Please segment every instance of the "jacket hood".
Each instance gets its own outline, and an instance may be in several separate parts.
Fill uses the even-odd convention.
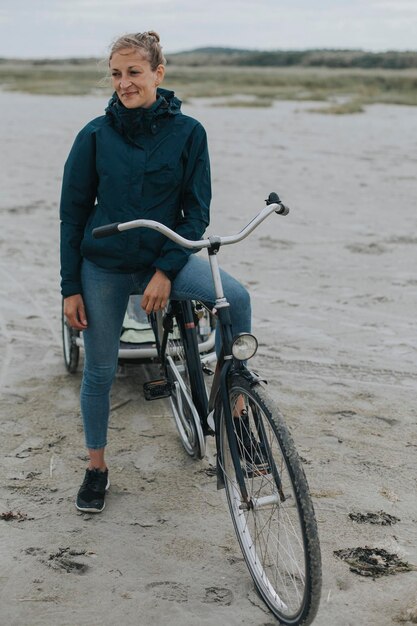
[[[129,109],[125,107],[119,99],[116,92],[112,96],[105,111],[115,129],[133,143],[141,134],[157,134],[160,125],[159,122],[165,118],[170,116],[179,114],[181,111],[181,101],[175,96],[174,92],[165,89],[157,88],[157,101],[149,108],[141,108]]]

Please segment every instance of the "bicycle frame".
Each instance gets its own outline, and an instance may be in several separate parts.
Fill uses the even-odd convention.
[[[245,238],[261,223],[274,212],[283,215],[288,215],[289,209],[281,203],[277,194],[271,193],[267,201],[267,205],[236,235],[221,237],[211,237],[197,241],[188,240],[173,231],[161,223],[151,220],[141,219],[123,223],[116,223],[93,229],[93,236],[99,238],[113,235],[126,230],[137,228],[150,228],[163,234],[175,242],[186,248],[196,250],[207,248],[216,298],[214,306],[218,320],[222,343],[222,351],[217,363],[215,374],[208,404],[209,413],[213,412],[215,424],[216,446],[219,452],[219,420],[221,408],[225,415],[226,427],[232,458],[243,501],[249,505],[249,500],[239,456],[236,440],[233,429],[233,416],[229,401],[228,391],[230,378],[236,371],[254,382],[259,382],[259,378],[247,369],[246,365],[234,358],[232,354],[232,347],[233,339],[230,314],[230,305],[224,295],[217,255],[221,246],[237,243]],[[223,488],[224,482],[222,463],[218,453],[217,460],[217,488]],[[166,344],[166,330],[163,337]]]

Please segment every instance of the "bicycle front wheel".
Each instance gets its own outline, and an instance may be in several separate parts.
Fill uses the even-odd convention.
[[[242,415],[239,419],[233,418],[233,435],[237,450],[237,462],[242,469],[249,500],[243,501],[240,491],[223,411],[220,422],[220,451],[227,498],[237,537],[248,567],[258,591],[269,608],[281,624],[291,626],[306,625],[312,622],[318,609],[321,585],[321,560],[316,521],[305,475],[291,436],[277,407],[268,397],[260,385],[251,386],[245,378],[237,376],[232,382],[229,389],[229,399],[233,416]]]

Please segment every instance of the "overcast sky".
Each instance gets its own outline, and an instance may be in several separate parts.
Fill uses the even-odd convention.
[[[0,57],[27,57],[105,56],[111,40],[121,34],[146,30],[158,30],[166,53],[206,46],[225,46],[255,49],[356,48],[375,51],[388,49],[417,50],[417,0],[97,0],[0,0]]]

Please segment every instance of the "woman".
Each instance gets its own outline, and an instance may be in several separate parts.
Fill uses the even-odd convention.
[[[121,36],[113,45],[108,59],[114,93],[104,115],[91,121],[78,135],[65,165],[61,201],[61,283],[65,316],[72,327],[83,332],[85,357],[81,394],[81,407],[89,464],[76,500],[77,509],[87,512],[102,512],[109,483],[105,454],[109,413],[109,396],[117,365],[120,332],[129,297],[133,293],[143,293],[142,306],[147,314],[164,308],[170,295],[178,299],[196,299],[215,303],[209,264],[151,229],[138,229],[107,239],[95,240],[92,236],[93,228],[109,223],[144,218],[160,221],[185,237],[195,240],[201,238],[209,222],[211,187],[206,133],[200,123],[181,113],[181,103],[172,92],[160,88],[165,72],[165,61],[157,32],[150,32]],[[232,304],[232,324],[235,333],[250,331],[250,302],[248,293],[237,281],[223,272],[225,295]]]

